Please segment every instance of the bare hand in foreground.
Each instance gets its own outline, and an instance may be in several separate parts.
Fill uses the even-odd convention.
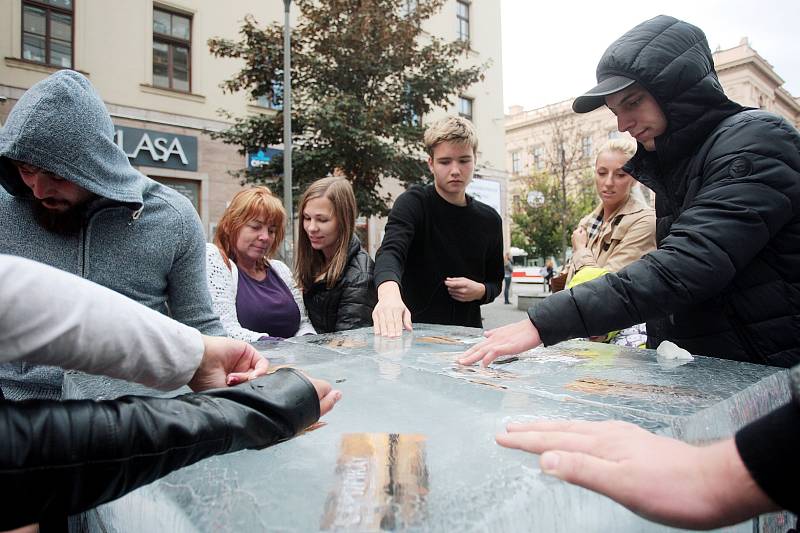
[[[223,337],[213,337],[203,335],[203,341],[205,348],[201,362],[194,375],[188,384],[191,389],[196,392],[238,384],[265,375],[269,364],[251,345],[245,342]]]
[[[445,284],[451,297],[457,301],[462,302],[468,302],[484,299],[486,288],[484,284],[477,282],[465,277],[449,277],[445,279]]]
[[[536,347],[542,342],[537,329],[529,319],[524,320],[484,332],[487,339],[469,349],[457,362],[463,365],[471,365],[481,360],[483,366],[487,366],[500,356],[517,354]]]
[[[378,288],[378,302],[374,309],[372,314],[374,329],[374,334],[378,336],[397,337],[402,334],[403,329],[412,331],[411,313],[404,303],[400,291],[399,285],[393,281],[388,281],[381,284]]]
[[[320,401],[320,418],[332,410],[335,404],[341,399],[342,395],[341,391],[337,390],[333,390],[331,385],[327,381],[316,379],[306,376],[313,385],[317,392],[318,397]]]
[[[740,458],[732,438],[709,446],[699,447],[653,434],[632,424],[616,421],[595,422],[579,421],[543,421],[525,424],[509,424],[507,433],[496,434],[496,440],[501,446],[541,454],[540,465],[543,472],[607,496],[647,519],[681,528],[714,528],[735,523],[778,508],[755,483]]]
[[[573,231],[571,239],[572,246],[575,251],[588,247],[588,234],[586,230],[583,226],[579,226]]]

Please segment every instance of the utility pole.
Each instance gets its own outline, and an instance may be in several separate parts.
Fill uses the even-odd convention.
[[[286,235],[284,241],[284,260],[291,265],[291,252],[294,235],[293,228],[292,172],[292,146],[291,113],[291,52],[290,47],[291,43],[290,34],[290,8],[291,0],[284,0],[285,11],[284,32],[284,62],[283,101],[283,126],[284,162],[283,178],[284,208],[287,214],[286,229]]]

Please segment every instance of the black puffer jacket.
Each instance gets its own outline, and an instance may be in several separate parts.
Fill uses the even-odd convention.
[[[0,401],[0,500],[4,503],[0,517],[0,530],[11,529],[36,522],[49,521],[88,509],[117,498],[170,472],[211,456],[251,448],[263,448],[289,439],[319,418],[320,410],[316,389],[301,373],[290,369],[280,369],[275,373],[237,386],[171,398],[129,396],[109,401],[78,400],[68,401],[31,400],[22,402]]]
[[[711,53],[701,29],[662,15],[637,26],[609,47],[598,66],[598,82],[614,74],[635,79],[654,96],[669,121],[666,132],[655,139],[656,152],[648,152],[641,146],[625,170],[656,192],[657,232],[658,249],[618,272],[558,293],[528,312],[547,345],[569,338],[597,335],[646,320],[652,347],[666,338],[696,354],[788,367],[800,362],[800,133],[785,120],[768,112],[744,109],[726,98],[714,72]]]
[[[304,293],[304,301],[310,320],[318,333],[348,330],[372,325],[371,313],[377,302],[377,294],[373,281],[374,260],[363,250],[357,237],[353,236],[350,243],[348,254],[348,262],[341,277],[335,285],[328,290],[324,281],[316,283]]]

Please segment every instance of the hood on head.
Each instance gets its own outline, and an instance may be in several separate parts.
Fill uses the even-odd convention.
[[[597,67],[597,77],[598,83],[616,76],[623,76],[634,80],[650,92],[660,106],[668,121],[667,131],[655,141],[660,157],[666,152],[676,155],[703,139],[721,120],[744,109],[727,98],[718,80],[714,67],[712,55],[704,33],[698,27],[670,16],[660,15],[636,26],[610,45],[603,55]]]
[[[114,142],[114,127],[103,102],[89,81],[82,74],[68,70],[61,70],[34,85],[26,91],[14,107],[0,133],[0,184],[11,194],[17,196],[30,196],[30,191],[22,182],[16,169],[8,159],[18,160],[50,171],[101,197],[128,204],[134,209],[141,207],[144,177],[131,166],[126,155]]]

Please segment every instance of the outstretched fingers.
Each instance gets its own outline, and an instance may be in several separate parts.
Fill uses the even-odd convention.
[[[509,423],[506,428],[509,433],[515,432],[538,431],[548,431],[569,432],[590,435],[598,435],[622,428],[634,428],[639,429],[638,426],[625,422],[612,420],[600,421],[568,420],[539,420],[539,421],[515,423]]]
[[[320,417],[324,416],[331,411],[337,402],[341,399],[342,395],[341,391],[335,390],[330,390],[324,397],[320,398]]]
[[[403,312],[403,316],[402,320],[404,328],[408,331],[412,331],[412,323],[410,310],[406,307]]]
[[[615,462],[596,457],[587,453],[562,451],[547,451],[540,458],[540,467],[543,472],[568,482],[606,495],[619,502],[624,499],[624,484],[619,483],[619,473],[622,466]]]
[[[545,432],[530,431],[526,432],[501,433],[496,435],[496,442],[502,446],[513,449],[518,449],[529,452],[539,454],[552,450],[568,451],[572,452],[591,453],[598,448],[598,440],[590,435],[566,432]]]
[[[456,360],[463,365],[472,365],[483,359],[491,349],[491,340],[488,339],[475,345],[465,352],[464,356]]]

